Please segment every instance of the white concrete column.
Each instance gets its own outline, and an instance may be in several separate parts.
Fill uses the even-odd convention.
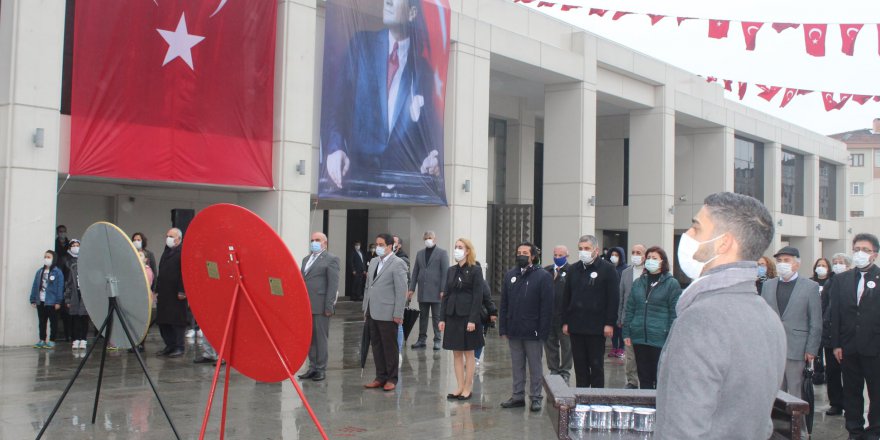
[[[675,108],[662,104],[652,109],[632,111],[629,118],[629,243],[643,243],[647,246],[657,245],[671,253],[674,247],[675,153]],[[672,103],[671,91],[665,87],[656,87],[657,103]]]
[[[782,232],[779,224],[782,214],[782,201],[781,197],[782,177],[781,171],[782,149],[782,144],[777,142],[769,142],[764,144],[764,203],[773,218],[775,231],[773,239],[767,250],[766,255],[771,255],[781,247],[781,240]]]
[[[582,82],[545,86],[544,148],[543,223],[542,239],[545,244],[566,244],[570,247],[575,246],[579,236],[585,234],[595,234],[595,208],[589,200],[596,195],[596,90],[594,84]]]
[[[806,222],[806,237],[791,241],[799,250],[801,258],[801,267],[800,274],[804,276],[812,276],[811,269],[816,259],[823,255],[817,225],[821,224],[819,217],[819,194],[818,190],[820,173],[819,166],[820,158],[815,155],[805,155],[804,160],[804,215]]]
[[[54,248],[54,231],[56,219],[56,200],[60,128],[60,106],[65,9],[65,1],[8,0],[0,3],[0,346],[18,346],[33,343],[36,339],[36,315],[28,302],[34,275],[41,264],[43,251]],[[37,148],[32,137],[38,127],[44,131],[43,147]]]
[[[506,185],[506,200],[495,202],[511,204],[534,204],[535,128],[535,114],[525,109],[525,98],[520,98],[519,103],[519,112],[518,119],[508,123],[507,128]]]
[[[348,280],[346,273],[346,261],[350,247],[349,241],[346,236],[347,230],[347,210],[330,210],[329,217],[329,227],[327,232],[328,238],[328,250],[340,259],[340,276],[338,290],[338,295],[340,298],[345,296],[346,281]]]
[[[478,259],[485,265],[487,252],[487,201],[489,186],[494,183],[488,181],[489,151],[489,137],[488,133],[490,65],[488,46],[488,25],[475,22],[465,17],[460,17],[461,23],[452,29],[458,28],[459,38],[451,46],[446,102],[444,137],[447,207],[425,207],[411,208],[411,240],[406,249],[413,255],[421,248],[421,235],[426,230],[434,230],[438,236],[438,246],[448,250],[452,248],[455,240],[460,237],[469,238],[474,244]],[[463,184],[470,180],[470,190],[466,191]]]
[[[315,102],[321,85],[316,83],[316,35],[323,35],[323,29],[318,28],[316,0],[280,0],[278,6],[278,15],[275,63],[275,84],[273,160],[274,191],[241,194],[239,203],[263,217],[279,234],[299,261],[308,253],[309,226],[312,214],[311,197],[319,172],[315,144]],[[300,175],[294,170],[301,159],[306,162],[306,175]]]
[[[719,128],[691,129],[676,133],[676,154],[674,178],[675,182],[675,229],[685,230],[690,227],[692,219],[701,208],[706,197],[716,192],[734,190],[734,170],[732,165],[734,156],[734,130],[729,127],[717,127]]]

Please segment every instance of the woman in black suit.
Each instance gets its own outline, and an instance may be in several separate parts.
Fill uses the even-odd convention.
[[[441,300],[439,329],[444,332],[442,348],[453,351],[454,367],[457,383],[457,391],[446,395],[448,399],[466,400],[471,399],[475,366],[474,350],[484,344],[482,332],[477,331],[480,315],[484,286],[482,270],[476,263],[476,255],[472,244],[469,240],[462,238],[456,241],[453,253],[456,264],[449,268],[447,275],[447,283]]]

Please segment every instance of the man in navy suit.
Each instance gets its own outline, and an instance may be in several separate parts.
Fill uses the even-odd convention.
[[[351,39],[347,53],[340,64],[334,87],[325,89],[325,102],[322,120],[322,152],[324,156],[322,190],[353,198],[406,198],[413,195],[428,197],[420,201],[431,203],[444,203],[442,172],[442,128],[434,108],[435,74],[423,54],[428,44],[428,35],[421,9],[422,0],[383,0],[383,21],[385,30],[357,32]]]

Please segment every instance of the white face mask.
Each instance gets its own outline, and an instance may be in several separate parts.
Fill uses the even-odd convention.
[[[828,273],[828,272],[827,268],[821,266],[817,266],[815,271],[817,276],[820,277],[825,277]]]
[[[643,262],[643,257],[639,255],[633,255],[631,258],[631,264],[637,266],[641,266]]]
[[[142,248],[142,241],[140,240],[137,240],[133,241],[133,244],[137,250],[141,250]]]
[[[382,257],[384,256],[386,251],[386,247],[378,247],[378,245],[375,249],[375,252],[377,256]]]
[[[781,278],[789,278],[793,274],[792,269],[792,265],[789,263],[785,263],[779,262],[781,263],[777,263],[777,271]]]
[[[854,253],[852,258],[854,266],[862,269],[868,266],[870,262],[870,255],[862,251],[859,251]]]
[[[619,257],[615,255],[612,255],[610,258],[610,262],[615,265],[617,265],[619,261]]]
[[[426,247],[428,248],[432,248],[434,247],[434,243],[433,239],[426,239],[424,242]]]
[[[703,242],[699,242],[688,234],[684,233],[681,237],[677,254],[679,264],[686,276],[692,279],[700,277],[705,266],[719,256],[717,255],[705,262],[700,262],[694,259],[694,255],[702,244],[713,242],[722,236],[723,234],[709,240]]]
[[[171,248],[175,247],[175,239],[172,237],[166,237],[166,246],[167,246]]]
[[[650,259],[645,261],[645,269],[650,273],[654,273],[658,271],[660,269],[661,265],[661,260]]]
[[[74,246],[69,249],[69,252],[72,256],[77,257],[79,253],[79,246]]]
[[[44,258],[44,265],[47,266],[51,266],[53,259],[51,258]]]
[[[465,250],[456,248],[454,251],[453,256],[456,262],[458,262],[462,261],[465,257]]]
[[[833,264],[832,267],[832,272],[836,274],[839,274],[844,272],[847,270],[845,265],[843,264]]]
[[[588,265],[592,263],[594,258],[592,252],[593,251],[579,250],[578,254],[579,258],[580,261],[585,264]]]

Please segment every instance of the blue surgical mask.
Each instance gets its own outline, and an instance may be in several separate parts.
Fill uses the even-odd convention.
[[[560,267],[564,266],[567,262],[567,257],[561,257],[557,258],[554,258],[554,264],[558,267]]]
[[[661,260],[651,259],[647,259],[645,262],[645,269],[650,273],[654,273],[658,271],[660,269],[661,265]]]
[[[310,251],[313,253],[319,253],[322,249],[321,243],[316,241],[312,241],[310,244]]]
[[[767,267],[765,266],[757,266],[757,273],[758,277],[766,277],[767,273]]]

